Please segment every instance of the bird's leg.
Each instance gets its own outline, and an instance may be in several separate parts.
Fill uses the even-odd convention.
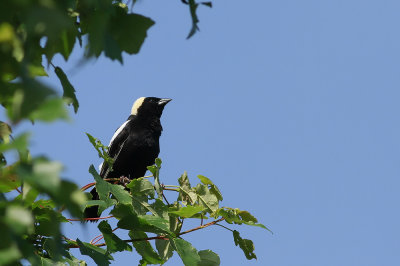
[[[131,180],[125,176],[121,176],[120,178],[120,182],[119,180],[120,184],[122,184],[125,188],[126,186],[126,185],[130,183]]]

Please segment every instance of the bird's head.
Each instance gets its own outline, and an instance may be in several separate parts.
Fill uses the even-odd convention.
[[[161,117],[161,115],[166,104],[172,100],[172,99],[165,98],[149,97],[142,97],[138,99],[134,102],[134,103],[131,110],[131,115],[140,116],[154,116]]]

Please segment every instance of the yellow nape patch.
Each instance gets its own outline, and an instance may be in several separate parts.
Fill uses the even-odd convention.
[[[131,110],[131,115],[137,115],[138,110],[143,103],[143,101],[144,101],[146,97],[141,97],[137,99],[134,103]]]

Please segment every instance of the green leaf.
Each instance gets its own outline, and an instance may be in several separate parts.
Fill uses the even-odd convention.
[[[107,221],[102,221],[98,226],[99,229],[103,235],[105,242],[107,246],[107,250],[111,253],[120,252],[125,250],[130,251],[132,251],[132,247],[128,244],[122,240],[116,235],[113,232],[110,225],[109,225]]]
[[[21,252],[18,247],[14,242],[12,245],[4,249],[0,249],[0,265],[14,265],[13,263],[17,264],[16,263],[16,261],[22,258],[23,254],[22,256]]]
[[[180,186],[178,200],[182,201],[184,204],[188,204],[186,203],[189,202],[189,204],[194,204],[197,200],[197,196],[196,192],[191,189],[191,187],[189,179],[186,171],[185,171],[178,180]]]
[[[161,165],[161,159],[157,158],[155,160],[156,164],[151,166],[148,166],[147,169],[153,174],[154,180],[154,187],[157,193],[158,197],[158,199],[162,200],[162,190],[159,178],[159,176]]]
[[[51,89],[43,84],[31,78],[23,77],[20,82],[10,83],[7,84],[8,88],[6,89],[12,92],[13,97],[11,101],[5,104],[7,111],[8,115],[13,122],[18,122],[22,119],[27,118],[31,118],[31,114],[41,108],[46,109],[47,106],[41,107],[44,103],[50,99],[54,99],[56,96],[55,91]]]
[[[162,218],[157,216],[143,215],[138,215],[134,213],[132,207],[128,207],[123,205],[117,205],[111,212],[116,218],[121,220],[117,224],[119,228],[131,230],[137,230],[146,232],[150,232],[158,234],[165,234],[174,236],[174,233],[170,231],[169,226],[169,222]]]
[[[163,260],[160,257],[154,250],[152,246],[149,242],[150,241],[132,241],[133,245],[135,248],[138,254],[142,256],[142,258],[146,263],[151,264],[163,264]],[[147,234],[141,231],[133,230],[129,231],[129,235],[132,240],[139,239],[144,239],[148,238]]]
[[[254,245],[252,241],[248,239],[245,239],[241,238],[240,233],[234,229],[233,234],[235,245],[240,247],[243,251],[245,255],[248,260],[255,259],[257,259],[256,255],[254,252]]]
[[[64,256],[63,260],[68,263],[69,266],[85,266],[87,265],[85,261],[77,259],[77,258],[73,256],[70,252],[66,252],[66,254]]]
[[[15,138],[9,143],[0,143],[0,153],[4,153],[6,151],[14,149],[18,150],[20,152],[25,152],[27,149],[28,145],[28,141],[30,134],[28,133],[23,133]]]
[[[218,199],[215,195],[211,193],[207,186],[202,184],[198,184],[196,187],[196,192],[200,200],[200,204],[204,205],[208,210],[210,213],[213,213],[217,211],[218,209]]]
[[[35,200],[39,194],[39,191],[38,191],[29,185],[29,183],[25,183],[23,187],[22,196],[23,202],[25,206],[31,206],[31,205]]]
[[[174,211],[175,210],[170,210],[169,213],[172,214],[179,215],[177,216],[185,218],[189,218],[198,213],[202,211],[205,210],[205,207],[198,205],[194,205],[196,206],[189,206],[183,207],[178,210]]]
[[[31,113],[30,118],[30,119],[35,120],[40,120],[46,122],[51,122],[57,119],[62,119],[67,120],[68,118],[68,114],[64,106],[62,99],[56,98],[52,98],[47,100]]]
[[[155,165],[159,168],[161,168],[162,160],[160,158],[156,158],[155,161]]]
[[[185,171],[178,180],[179,184],[181,188],[186,190],[190,190],[191,187],[189,179],[186,171]]]
[[[108,251],[101,248],[85,242],[81,242],[78,238],[77,241],[80,251],[82,255],[86,255],[90,257],[94,260],[96,264],[102,266],[106,266],[110,265],[110,260],[113,260],[113,258],[109,253]]]
[[[195,1],[196,0],[188,0],[189,4],[190,13],[192,20],[192,27],[187,37],[187,39],[191,38],[199,29],[197,25],[199,21],[198,17],[197,16],[196,12],[198,5]]]
[[[155,228],[159,229],[162,233],[166,233],[171,235],[175,235],[170,231],[169,226],[169,221],[161,217],[148,215],[140,215],[138,217],[141,222],[145,222],[148,225]]]
[[[147,196],[133,196],[132,199],[132,204],[137,215],[144,215],[150,212],[154,215],[157,215],[157,213],[153,208],[148,202],[148,200]]]
[[[201,261],[201,259],[196,249],[188,242],[182,239],[178,238],[172,238],[170,241],[174,249],[175,249],[185,265],[187,266],[198,265]]]
[[[149,18],[141,15],[132,13],[128,14],[121,8],[117,8],[117,12],[111,21],[111,27],[110,32],[113,37],[118,44],[121,49],[129,54],[136,54],[139,52],[142,45],[144,41],[147,36],[147,32],[149,28],[155,24],[155,22]]]
[[[204,176],[200,175],[198,175],[198,177],[201,181],[203,184],[208,185],[211,193],[215,195],[218,199],[220,201],[224,200],[223,199],[222,195],[219,189],[218,188],[211,180]]]
[[[15,232],[18,234],[29,233],[33,233],[34,229],[34,222],[33,217],[31,212],[24,208],[19,206],[14,206],[12,205],[7,208],[6,209],[4,220],[7,225]]]
[[[59,177],[62,167],[61,163],[57,162],[52,162],[41,158],[42,159],[35,160],[32,165],[27,164],[20,167],[18,172],[22,178],[24,180],[34,187],[38,188],[40,191],[44,191],[50,193],[55,193],[60,186],[61,180]]]
[[[125,190],[123,186],[111,184],[103,180],[99,175],[95,169],[93,165],[91,165],[89,169],[89,171],[92,175],[94,178],[96,182],[96,189],[99,195],[101,200],[105,200],[109,197],[109,193],[112,193],[119,202],[123,204],[131,204],[132,198],[128,191]]]
[[[200,257],[201,261],[198,265],[199,266],[216,266],[220,265],[220,258],[217,254],[210,250],[202,250],[198,252],[198,253]]]
[[[53,162],[49,161],[44,158],[35,158],[29,163],[24,163],[18,166],[17,173],[20,178],[34,188],[42,193],[46,193],[50,196],[52,200],[60,206],[64,205],[73,216],[77,217],[81,217],[82,215],[81,207],[85,202],[86,197],[82,191],[80,191],[76,184],[65,180],[61,180],[59,176],[63,166],[57,162]]]
[[[72,86],[63,70],[59,67],[57,67],[59,66],[55,67],[55,72],[61,83],[63,88],[64,94],[63,92],[63,97],[68,103],[69,104],[73,103],[72,104],[74,108],[74,112],[77,113],[79,107],[79,103],[76,96],[74,87]]]
[[[153,185],[150,181],[145,178],[140,178],[136,179],[133,179],[127,186],[130,190],[132,194],[132,196],[138,196],[147,195],[151,198],[154,198],[155,194]]]
[[[35,233],[39,235],[52,237],[60,234],[60,228],[59,226],[60,222],[68,222],[68,220],[58,212],[52,209],[46,208],[35,208],[33,211],[35,217],[35,221],[36,229]]]
[[[67,61],[74,47],[76,40],[79,36],[79,32],[75,26],[70,26],[70,28],[68,28],[61,30],[55,38],[49,38],[46,43],[44,48],[44,52],[49,62],[50,61],[51,61],[54,55],[58,53],[62,55],[64,57],[65,61]]]
[[[12,130],[10,126],[6,123],[2,121],[0,121],[0,138],[2,142],[9,142],[10,136],[12,132]]]
[[[259,227],[267,230],[272,233],[273,232],[264,225],[259,223],[258,223],[257,219],[247,211],[240,210],[227,207],[223,207],[216,212],[216,216],[221,216],[225,218],[225,221],[231,224],[233,223],[238,224],[245,224],[247,225]]]
[[[151,206],[156,213],[152,213],[156,216],[162,217],[163,219],[168,220],[170,218],[168,214],[168,207],[162,200],[158,199],[156,199],[151,205]]]
[[[159,255],[162,260],[166,261],[171,257],[173,256],[173,248],[169,240],[156,239],[155,242],[156,247]]]
[[[113,199],[108,198],[105,200],[90,200],[86,202],[85,207],[85,208],[93,206],[99,206],[100,211],[99,211],[100,213],[106,209],[117,204],[117,201]],[[90,193],[87,194],[91,195]]]
[[[99,157],[104,159],[108,166],[110,170],[112,170],[112,166],[114,161],[113,158],[110,157],[108,153],[108,147],[102,144],[101,141],[94,137],[88,133],[85,134],[88,136],[89,140],[98,153],[98,155]]]
[[[55,205],[53,201],[51,200],[47,200],[42,199],[38,200],[33,203],[32,203],[31,207],[32,209],[39,208],[49,208],[51,209],[55,207]]]

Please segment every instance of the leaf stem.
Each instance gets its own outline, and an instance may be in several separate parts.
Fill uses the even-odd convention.
[[[179,192],[179,189],[166,188],[165,186],[164,190],[174,191]]]
[[[165,187],[173,187],[178,188],[181,186],[169,185],[162,185]]]
[[[220,226],[232,232],[233,232],[235,231],[227,227],[220,224],[217,224],[215,225]]]

